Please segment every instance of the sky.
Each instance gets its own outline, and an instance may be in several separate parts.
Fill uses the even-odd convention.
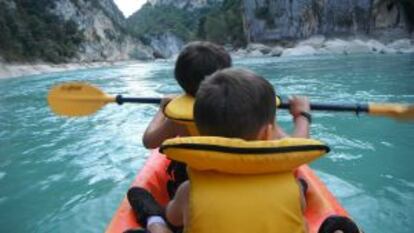
[[[147,0],[114,0],[114,1],[118,6],[118,7],[123,13],[125,17],[127,17],[131,15],[139,9],[140,9],[142,5],[146,3]]]

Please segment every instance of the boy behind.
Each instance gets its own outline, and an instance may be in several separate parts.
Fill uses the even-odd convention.
[[[175,66],[174,74],[176,80],[185,93],[191,96],[195,97],[200,84],[204,80],[206,76],[210,75],[218,70],[230,67],[233,64],[230,56],[224,48],[210,42],[192,42],[185,46],[178,56]],[[143,143],[146,148],[151,149],[158,148],[164,140],[178,136],[189,136],[189,133],[184,125],[181,125],[168,118],[164,114],[164,108],[172,99],[167,97],[162,100],[160,107],[158,111],[144,133],[143,139]]]

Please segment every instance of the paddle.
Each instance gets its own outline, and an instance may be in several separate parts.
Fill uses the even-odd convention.
[[[53,87],[48,94],[48,102],[53,112],[59,115],[70,116],[85,116],[94,113],[104,106],[109,103],[117,103],[121,105],[124,103],[134,103],[157,104],[161,103],[161,98],[128,98],[121,95],[113,96],[108,95],[98,88],[86,83],[76,82],[57,85]],[[311,110],[333,111],[363,113],[367,113],[374,116],[381,116],[394,118],[400,120],[414,120],[414,105],[393,104],[389,103],[385,104],[374,103],[364,104],[321,104],[311,103]],[[285,109],[289,109],[289,103],[283,101],[278,108]]]

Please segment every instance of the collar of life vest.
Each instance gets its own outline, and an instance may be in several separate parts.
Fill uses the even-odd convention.
[[[214,171],[233,174],[260,174],[284,172],[292,171],[301,165],[306,164],[316,159],[329,152],[330,148],[321,142],[313,139],[289,138],[285,138],[280,140],[262,141],[246,141],[241,139],[217,137],[206,137],[185,137],[170,139],[165,141],[160,148],[160,152],[164,154],[170,159],[185,163],[191,168],[202,171]]]
[[[194,117],[193,116],[193,111],[195,99],[192,96],[188,95],[180,95],[172,100],[168,103],[164,110],[164,115],[171,119],[179,122],[188,123],[193,122]],[[279,96],[276,96],[276,103],[277,107],[281,105],[281,100]]]

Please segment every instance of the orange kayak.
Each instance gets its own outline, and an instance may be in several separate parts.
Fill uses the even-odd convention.
[[[296,170],[296,176],[304,178],[308,184],[308,190],[306,196],[307,206],[305,212],[305,217],[308,223],[309,229],[309,233],[317,233],[321,224],[326,217],[333,215],[349,216],[345,209],[341,205],[323,183],[310,168],[309,166],[305,165]],[[158,150],[153,150],[144,167],[139,173],[131,186],[139,186],[145,188],[152,193],[155,198],[160,204],[165,206],[169,200],[166,185],[168,178],[166,171],[170,161],[163,155],[158,152]],[[139,227],[134,214],[125,196],[117,211],[114,215],[109,225],[106,230],[106,233],[121,233],[129,229]]]

